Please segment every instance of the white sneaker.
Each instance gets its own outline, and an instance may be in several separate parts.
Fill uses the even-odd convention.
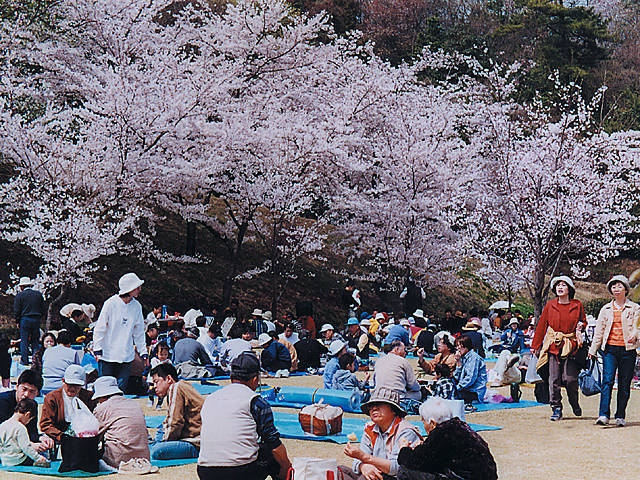
[[[595,423],[597,425],[608,425],[609,423],[609,418],[608,418],[605,416],[599,416]]]
[[[616,418],[616,426],[620,427],[624,427],[626,424],[626,423],[625,419],[621,418]]]
[[[118,473],[123,474],[139,474],[139,475],[151,473],[155,473],[159,470],[158,467],[151,465],[148,459],[140,458],[133,458],[126,462],[122,461],[119,466]]]

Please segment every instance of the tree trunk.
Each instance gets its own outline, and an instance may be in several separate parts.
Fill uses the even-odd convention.
[[[57,297],[52,300],[49,304],[47,312],[46,325],[46,331],[50,331],[52,322],[56,317],[56,313],[59,311],[58,306],[61,301],[66,295],[67,291],[67,287],[64,285],[60,287],[60,292]]]
[[[534,286],[533,290],[534,296],[533,300],[534,304],[534,315],[536,319],[539,319],[543,309],[545,300],[545,274],[543,268],[539,266],[535,268],[534,277]]]
[[[186,230],[186,254],[191,256],[195,255],[196,247],[196,235],[197,231],[196,227],[197,227],[196,223],[191,221],[187,221]]]

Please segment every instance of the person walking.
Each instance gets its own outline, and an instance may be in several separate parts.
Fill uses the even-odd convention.
[[[598,417],[596,421],[596,425],[605,425],[609,424],[611,395],[617,370],[618,378],[617,408],[615,414],[615,421],[617,426],[622,427],[626,425],[626,409],[630,394],[631,382],[633,378],[637,353],[635,349],[639,347],[638,323],[640,316],[640,306],[626,298],[630,291],[630,285],[628,279],[622,275],[616,275],[610,279],[607,285],[607,289],[614,299],[602,307],[597,320],[593,340],[588,355],[593,361],[597,361],[597,354],[599,350],[603,360],[603,374]]]
[[[565,385],[569,402],[575,416],[582,416],[582,411],[578,401],[578,366],[574,356],[581,344],[581,335],[577,335],[586,327],[586,317],[582,303],[574,298],[575,294],[575,286],[571,279],[566,276],[553,277],[550,283],[550,288],[557,297],[546,304],[540,317],[532,343],[531,352],[538,357],[537,370],[548,364],[549,374],[549,383],[550,405],[552,409],[551,421],[557,421],[562,419],[562,408],[561,385]]]
[[[29,359],[29,348],[31,348],[31,354],[35,353],[39,349],[40,329],[40,323],[46,312],[44,299],[42,293],[32,288],[34,284],[29,277],[21,277],[18,286],[20,291],[16,296],[14,300],[14,314],[20,330],[20,363],[25,366],[30,364]]]
[[[119,292],[106,300],[94,329],[94,354],[98,360],[100,376],[112,376],[118,378],[118,386],[122,391],[126,391],[136,347],[146,366],[148,366],[148,357],[146,345],[144,322],[141,305],[137,300],[144,282],[134,273],[127,273],[119,279]]]

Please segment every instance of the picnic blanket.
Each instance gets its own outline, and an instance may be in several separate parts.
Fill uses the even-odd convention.
[[[343,417],[342,424],[342,432],[336,435],[322,436],[311,435],[303,431],[298,420],[298,414],[278,411],[273,411],[274,418],[274,422],[282,438],[296,439],[312,441],[331,442],[341,444],[345,444],[349,441],[347,437],[350,433],[354,433],[357,437],[359,441],[368,418],[357,418]],[[156,428],[163,422],[164,416],[147,416],[145,419],[148,428]],[[503,427],[469,423],[471,427],[475,432],[480,431],[499,430]],[[417,421],[412,423],[417,426],[422,434],[426,435],[422,422]]]
[[[496,403],[498,404],[488,403],[478,404],[474,403],[474,406],[477,407],[477,411],[480,412],[498,410],[506,409],[523,408],[534,407],[539,406],[543,406],[546,404],[539,403],[534,401],[526,400],[520,400],[520,402],[508,403]]]
[[[93,473],[76,470],[62,473],[58,472],[61,461],[54,461],[49,468],[36,467],[32,466],[0,466],[0,471],[25,473],[35,475],[43,475],[59,477],[84,478],[108,475],[115,472],[101,472]],[[160,468],[184,465],[198,462],[196,457],[188,459],[164,460],[152,460],[151,463]]]

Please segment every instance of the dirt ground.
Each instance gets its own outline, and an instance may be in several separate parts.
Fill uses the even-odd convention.
[[[633,391],[627,413],[627,426],[623,428],[612,426],[603,427],[593,425],[597,417],[599,396],[580,398],[584,413],[582,418],[573,417],[565,399],[565,419],[559,422],[549,422],[550,410],[549,406],[481,412],[467,415],[467,422],[499,426],[501,430],[479,432],[489,445],[498,467],[499,478],[507,480],[550,479],[582,480],[589,479],[601,480],[619,478],[623,465],[630,478],[634,478],[633,467],[638,456],[636,444],[640,443],[640,392]],[[336,458],[339,464],[350,464],[350,460],[342,452],[343,446],[331,443],[283,439],[290,458],[302,456]],[[148,480],[168,480],[197,478],[195,464],[185,466],[161,469],[159,473],[147,476]],[[264,379],[263,384],[278,385],[321,386],[322,378],[317,376],[282,379]],[[0,479],[20,480],[54,478],[50,477],[13,473],[1,472]],[[523,384],[523,399],[534,400],[533,388]],[[146,408],[146,399],[138,399],[147,415],[158,415],[164,413]],[[508,387],[501,387],[498,392],[508,396]],[[612,407],[615,411],[615,394]],[[415,420],[419,417],[408,417]]]

